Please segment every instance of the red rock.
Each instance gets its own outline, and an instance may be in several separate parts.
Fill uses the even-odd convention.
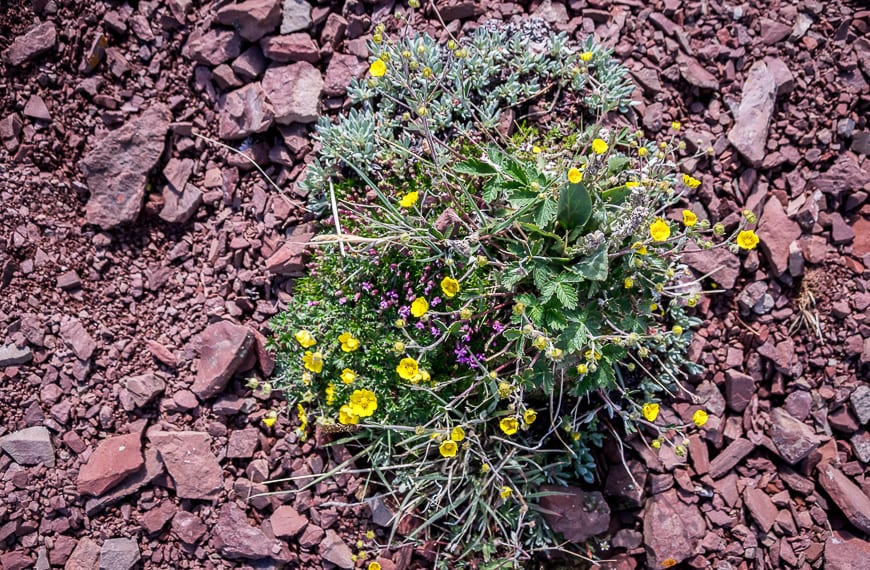
[[[729,408],[736,412],[741,413],[745,410],[754,395],[755,389],[755,380],[750,376],[734,370],[727,370],[725,377],[726,399]]]
[[[752,442],[744,438],[738,438],[731,443],[710,462],[709,474],[712,478],[716,479],[724,475],[745,457],[754,450],[755,446]]]
[[[447,22],[475,17],[484,13],[485,9],[480,3],[472,0],[449,0],[438,7],[442,18]]]
[[[241,52],[241,41],[239,35],[233,31],[216,29],[204,33],[197,31],[191,32],[182,53],[196,62],[212,66],[216,66],[237,57]]]
[[[17,463],[25,466],[42,464],[48,467],[54,467],[56,459],[50,433],[44,426],[34,426],[3,435],[0,439],[0,450],[4,451]]]
[[[82,360],[86,360],[90,358],[96,348],[96,343],[82,324],[78,319],[68,319],[61,324],[60,333],[61,338],[68,344],[78,358]]]
[[[39,121],[50,122],[52,119],[50,112],[44,100],[38,94],[32,94],[28,100],[22,112],[24,116]]]
[[[272,65],[265,72],[262,83],[267,99],[271,103],[275,116],[275,122],[282,125],[294,123],[308,123],[315,122],[319,116],[319,104],[324,85],[323,79],[319,70],[309,63],[303,61],[287,65]]]
[[[268,271],[277,275],[296,276],[300,276],[304,274],[305,264],[309,249],[308,245],[310,241],[315,235],[312,233],[303,233],[290,236],[286,242],[266,260],[265,264]]]
[[[172,530],[179,538],[183,542],[187,544],[194,544],[199,541],[205,533],[207,529],[199,517],[192,513],[183,510],[177,512],[172,521]]]
[[[66,563],[65,569],[70,570],[99,570],[100,545],[96,542],[88,537],[83,537],[79,541]]]
[[[831,242],[836,245],[846,244],[852,242],[855,238],[855,231],[846,222],[838,212],[831,212]]]
[[[168,366],[173,368],[177,366],[177,360],[173,353],[165,346],[153,340],[148,340],[146,344],[153,357],[158,361]]]
[[[282,22],[282,0],[247,0],[242,2],[223,6],[217,12],[217,20],[223,24],[235,27],[243,38],[249,41],[256,41],[274,30]]]
[[[267,101],[267,95],[262,86],[259,82],[254,82],[229,93],[222,97],[219,106],[219,136],[223,139],[235,140],[246,138],[252,134],[264,132],[271,126],[274,118],[273,108]]]
[[[870,499],[860,488],[838,469],[825,460],[818,467],[818,481],[833,501],[840,509],[849,521],[857,528],[866,533],[870,534]]]
[[[269,519],[274,535],[279,538],[285,538],[289,539],[294,537],[308,525],[308,520],[305,516],[298,513],[292,506],[285,505],[277,508]]]
[[[540,501],[540,506],[548,523],[553,530],[563,535],[565,539],[571,542],[584,542],[593,536],[603,533],[607,530],[610,522],[610,508],[600,492],[587,492],[576,487],[566,486],[545,485],[539,489],[544,493],[553,493],[542,497]]]
[[[684,262],[699,275],[711,274],[710,278],[727,290],[734,289],[740,270],[740,262],[738,257],[725,248],[718,248],[710,250],[702,250],[693,245],[688,245],[682,258]]]
[[[100,569],[125,570],[129,570],[134,567],[141,557],[138,545],[135,540],[127,538],[112,538],[104,541],[101,547],[100,554]]]
[[[327,20],[321,33],[321,43],[325,46],[330,46],[336,50],[344,39],[348,23],[347,20],[337,13],[333,12],[328,15]]]
[[[679,498],[676,491],[672,489],[651,497],[646,501],[643,524],[644,542],[646,550],[648,568],[664,568],[663,562],[670,559],[678,563],[683,561],[694,555],[707,529],[704,520],[696,506],[683,503]]]
[[[767,533],[771,530],[779,512],[767,494],[763,491],[756,488],[747,488],[743,495],[744,503],[752,517],[755,521],[762,532]]]
[[[119,128],[108,133],[95,144],[80,163],[80,167],[85,175],[91,195],[86,207],[86,215],[88,222],[107,229],[135,221],[141,210],[150,171],[157,163],[163,153],[166,136],[172,116],[168,108],[161,104],[154,104],[139,116],[129,121]]]
[[[631,474],[621,462],[610,466],[605,485],[604,494],[613,499],[621,506],[631,508],[637,508],[641,507],[648,473],[640,462],[633,460],[627,461]]]
[[[775,407],[771,412],[771,419],[770,436],[780,456],[791,465],[806,457],[821,444],[820,439],[810,427],[796,419],[783,409]]]
[[[680,73],[686,82],[701,89],[719,91],[719,83],[715,76],[714,76],[702,66],[693,58],[681,54],[677,60]]]
[[[323,559],[343,569],[350,570],[354,568],[355,564],[353,556],[353,552],[350,548],[341,538],[336,532],[330,529],[326,531],[326,534],[319,547],[319,551]]]
[[[33,561],[32,556],[23,550],[17,550],[0,554],[0,566],[5,570],[24,570],[32,567]]]
[[[150,373],[127,378],[124,382],[124,387],[130,395],[133,403],[138,407],[143,407],[152,401],[165,390],[166,384],[164,380],[156,375]]]
[[[824,556],[824,570],[866,570],[870,559],[870,542],[857,538],[846,532],[835,530],[825,543]]]
[[[843,152],[829,169],[816,178],[809,181],[809,189],[817,189],[826,194],[832,195],[838,198],[842,195],[862,188],[870,175],[865,169],[861,167],[855,154],[850,152]]]
[[[85,465],[80,469],[77,481],[78,493],[99,496],[122,481],[128,476],[144,468],[145,463],[143,459],[140,435],[135,433],[107,438],[101,442],[94,451]]]
[[[853,433],[859,429],[858,423],[850,411],[848,407],[844,405],[828,413],[828,420],[832,428],[844,433],[849,434]]]
[[[180,498],[211,500],[215,498],[223,488],[223,472],[210,447],[211,437],[205,432],[166,432],[156,431],[149,434],[149,439],[157,448],[175,485],[176,495]]]
[[[75,538],[63,535],[56,536],[56,538],[53,546],[49,553],[49,561],[51,565],[58,566],[63,566],[70,557],[78,542]]]
[[[235,430],[230,433],[227,448],[227,458],[234,459],[241,458],[248,459],[252,457],[257,448],[259,441],[259,430],[256,428],[247,428],[240,430]]]
[[[801,234],[800,226],[788,217],[782,205],[776,197],[770,196],[767,200],[760,218],[757,234],[760,239],[760,248],[770,263],[777,277],[783,275],[788,269],[789,252],[791,243],[799,238]]]
[[[141,525],[148,535],[152,535],[160,532],[163,528],[175,515],[177,510],[174,504],[168,500],[164,500],[156,508],[152,508],[145,512],[139,519]]]
[[[19,66],[54,48],[57,42],[56,26],[50,22],[44,22],[31,29],[23,35],[17,37],[3,54],[5,62],[12,66]]]
[[[768,45],[773,45],[785,39],[791,32],[792,26],[778,22],[765,18],[760,18],[761,34],[761,41]]]
[[[159,215],[160,218],[170,223],[183,224],[187,222],[196,212],[202,202],[202,192],[195,186],[191,184],[186,184],[181,192],[177,191],[168,185],[163,188],[162,194],[164,205]]]
[[[304,548],[312,548],[320,543],[325,533],[321,527],[313,524],[308,524],[298,540],[299,545]]]
[[[247,559],[253,560],[271,557],[275,541],[270,539],[263,531],[249,524],[245,512],[234,503],[227,503],[221,507],[218,517],[218,521],[213,530],[213,536],[214,544],[221,556],[232,560]]]
[[[256,353],[258,364],[264,376],[270,377],[274,371],[276,363],[275,357],[267,347],[268,339],[258,331],[252,328],[251,331],[254,336],[254,348]]]
[[[330,60],[325,76],[323,87],[323,93],[327,96],[344,96],[349,85],[352,79],[360,76],[368,67],[367,63],[353,55],[335,53]]]
[[[216,396],[222,392],[233,375],[244,361],[252,347],[254,338],[249,328],[226,321],[220,321],[210,324],[200,335],[201,351],[196,380],[190,389],[203,400]]]
[[[290,35],[271,36],[261,39],[260,45],[265,56],[274,61],[281,63],[305,61],[311,63],[316,63],[320,58],[320,52],[317,46],[307,33],[295,33]]]

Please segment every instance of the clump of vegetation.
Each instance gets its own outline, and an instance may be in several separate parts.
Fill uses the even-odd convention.
[[[483,26],[470,37],[441,44],[422,34],[390,41],[382,28],[374,36],[369,74],[350,88],[357,107],[333,124],[324,119],[318,127],[322,148],[305,179],[313,211],[325,215],[308,276],[298,281],[291,307],[273,321],[280,368],[275,383],[289,398],[289,409],[297,411],[303,438],[314,423],[327,431],[346,431],[369,467],[366,490],[397,510],[391,540],[402,518],[419,517],[406,538],[433,541],[439,546],[439,566],[455,568],[472,559],[491,568],[518,566],[538,553],[572,548],[554,534],[538,506],[542,485],[594,482],[593,453],[617,417],[627,433],[642,431],[651,447],[671,446],[683,454],[681,426],[662,425],[657,402],[675,391],[691,366],[684,356],[698,320],[687,312],[699,302],[702,287],[680,260],[686,246],[731,247],[722,227],[712,227],[690,210],[675,207],[686,190],[701,183],[678,168],[680,126],[675,123],[668,138],[656,144],[612,119],[630,107],[631,86],[625,69],[607,51],[589,42],[579,47],[537,21],[514,26]],[[511,138],[504,135],[505,118],[535,103],[542,105],[571,101],[574,115],[543,128],[527,121]],[[740,244],[755,245],[744,219]],[[694,419],[701,426],[707,418],[701,409]]]

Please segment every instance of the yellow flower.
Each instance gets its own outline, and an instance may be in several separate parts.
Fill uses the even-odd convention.
[[[338,337],[341,344],[342,351],[347,352],[353,352],[359,348],[359,340],[352,336],[350,332],[345,332]]]
[[[697,216],[692,210],[684,209],[682,213],[683,218],[683,222],[685,226],[690,227],[695,226],[698,220]]]
[[[459,426],[457,426],[452,429],[450,439],[456,442],[462,442],[465,438],[465,432],[463,428]]]
[[[358,423],[359,417],[353,413],[351,409],[348,405],[345,405],[340,408],[339,417],[339,423],[346,425],[353,425]]]
[[[540,154],[542,151],[541,147],[534,145],[532,147],[532,153],[535,154]]]
[[[418,373],[410,380],[412,384],[417,384],[421,382],[429,382],[431,379],[430,373],[424,369],[419,369]]]
[[[385,63],[382,59],[377,59],[370,64],[369,73],[374,77],[380,77],[384,76],[387,70],[387,67]]]
[[[584,363],[582,363],[577,365],[577,373],[582,375],[588,373],[588,365]]]
[[[594,56],[594,52],[588,52],[588,51],[580,54],[580,59],[585,62],[588,62],[592,60]]]
[[[321,351],[316,352],[306,351],[303,356],[304,367],[308,370],[315,373],[321,373],[323,366],[323,359]]]
[[[400,353],[404,352],[405,348],[405,344],[401,341],[396,341],[393,345],[393,350],[397,353],[401,354]]]
[[[300,422],[300,426],[299,430],[303,432],[307,431],[308,425],[308,417],[306,412],[304,408],[301,403],[297,405],[297,415]]]
[[[473,313],[472,312],[469,308],[466,307],[460,310],[460,319],[465,320],[467,320],[471,318]]]
[[[511,488],[507,486],[503,486],[500,492],[500,496],[502,499],[506,499],[510,497],[512,493],[512,489]]]
[[[416,376],[419,370],[417,360],[407,357],[402,359],[396,369],[401,378],[406,380],[410,380]]]
[[[755,248],[760,241],[756,233],[752,230],[742,230],[738,235],[736,241],[738,246],[743,249],[750,250]]]
[[[630,188],[635,188],[639,186],[640,184],[639,182],[635,181],[627,181],[625,184],[626,187],[632,189]]]
[[[441,284],[441,288],[443,292],[447,297],[452,298],[458,293],[460,289],[458,281],[448,275],[442,279]]]
[[[624,287],[625,289],[629,289],[633,288],[634,284],[634,280],[630,277],[626,277],[624,280]]]
[[[707,423],[708,419],[708,414],[704,410],[700,409],[693,413],[692,420],[697,427],[703,427]]]
[[[355,380],[357,376],[355,372],[348,368],[343,368],[340,378],[344,384],[352,384]]]
[[[419,197],[419,193],[415,191],[406,194],[402,198],[399,203],[399,205],[405,208],[409,208],[413,206],[417,203]]]
[[[446,440],[439,445],[439,451],[443,457],[449,458],[455,456],[458,450],[458,446],[456,442],[452,440]]]
[[[631,246],[638,254],[643,255],[647,255],[648,251],[646,246],[640,242],[636,242]]]
[[[643,157],[647,156],[648,152],[648,148],[642,146],[638,148],[638,156]]]
[[[509,436],[514,434],[518,432],[519,427],[519,423],[516,417],[505,417],[500,420],[500,428],[505,434]]]
[[[527,409],[523,415],[523,420],[526,425],[530,425],[535,422],[537,416],[537,412],[532,409]]]
[[[316,340],[310,332],[306,330],[300,330],[295,333],[295,338],[302,347],[307,349],[316,344]]]
[[[374,561],[370,562],[367,568],[367,570],[382,570],[381,566],[378,562]]]
[[[607,152],[609,147],[608,143],[602,139],[597,138],[593,140],[591,147],[594,153],[599,155],[603,154]]]
[[[583,177],[583,174],[577,167],[573,167],[568,170],[567,176],[570,183],[576,184],[582,181]]]
[[[394,326],[397,328],[404,328],[407,322],[403,319],[399,318],[394,322]]]
[[[533,341],[533,345],[536,349],[540,350],[544,350],[547,346],[548,342],[546,336],[537,336]]]
[[[670,228],[666,221],[661,218],[657,218],[649,227],[650,234],[653,240],[657,242],[661,242],[665,241],[669,238],[671,233]]]
[[[674,325],[672,329],[673,334],[677,336],[682,335],[683,331],[683,327],[679,325]]]
[[[331,382],[325,387],[326,403],[327,405],[331,405],[334,403],[335,395],[336,390],[335,387]]]
[[[498,393],[500,398],[507,398],[513,390],[511,384],[503,381],[498,384],[497,390],[498,388]]]
[[[429,308],[429,305],[426,299],[422,297],[416,298],[411,305],[411,313],[413,317],[419,318],[426,314]]]
[[[651,441],[651,446],[655,449],[660,449],[661,445],[661,440],[657,438]]]
[[[277,413],[274,411],[269,411],[262,420],[262,422],[267,428],[271,428],[275,424],[277,420]]]
[[[362,390],[355,390],[351,396],[348,404],[352,413],[357,416],[362,417],[367,417],[372,416],[378,407],[376,394],[369,390],[364,389]]]
[[[688,187],[693,189],[698,187],[701,185],[701,181],[685,173],[682,176],[683,183]]]
[[[655,421],[659,414],[659,410],[660,406],[656,403],[645,403],[642,407],[642,411],[643,415],[647,421],[651,422]]]
[[[681,127],[681,123],[677,121],[673,121],[675,122],[672,122],[671,127],[674,131],[679,131]]]

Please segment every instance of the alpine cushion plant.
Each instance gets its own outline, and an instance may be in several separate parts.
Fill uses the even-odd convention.
[[[542,485],[594,482],[593,449],[609,430],[619,429],[654,446],[681,447],[683,426],[663,424],[657,402],[675,391],[691,366],[684,357],[698,319],[689,314],[703,290],[680,259],[686,246],[735,247],[696,213],[676,206],[699,181],[680,170],[679,125],[658,145],[644,140],[618,117],[631,106],[626,70],[590,41],[579,47],[535,20],[519,25],[479,27],[470,37],[440,45],[427,36],[406,34],[392,43],[379,27],[367,77],[351,86],[357,106],[334,124],[323,120],[318,128],[322,149],[305,176],[312,211],[325,216],[308,275],[297,282],[291,307],[273,321],[280,368],[275,382],[306,422],[330,431],[348,431],[368,469],[364,493],[381,496],[396,512],[391,541],[401,520],[412,512],[423,521],[406,538],[437,541],[439,566],[457,568],[472,559],[496,566],[516,566],[544,551],[572,549],[552,531],[539,505]],[[533,102],[566,110],[565,121],[523,125],[509,138],[498,126]],[[754,247],[756,241],[744,236],[738,247]],[[692,419],[699,427],[707,419],[703,411]],[[749,232],[745,217],[736,231]]]

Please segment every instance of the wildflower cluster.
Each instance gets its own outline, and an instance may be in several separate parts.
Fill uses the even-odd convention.
[[[441,45],[422,35],[390,43],[385,30],[378,29],[367,78],[351,89],[362,106],[333,124],[320,124],[322,152],[306,176],[313,211],[329,211],[307,276],[299,280],[290,309],[274,320],[280,368],[276,384],[306,409],[305,419],[327,428],[351,426],[375,479],[405,513],[415,509],[429,521],[410,534],[410,539],[437,539],[450,560],[501,555],[515,562],[561,544],[537,506],[539,485],[594,481],[593,449],[605,434],[598,417],[621,417],[628,432],[659,435],[660,394],[673,391],[692,366],[684,358],[697,319],[690,314],[703,292],[703,280],[695,279],[680,258],[687,246],[732,247],[698,212],[677,205],[702,182],[679,168],[679,124],[673,125],[671,139],[654,145],[633,131],[604,123],[603,116],[629,106],[626,71],[594,44],[576,45],[534,22],[520,27],[480,27],[471,37]],[[494,132],[505,109],[549,96],[584,102],[573,122],[521,126],[509,140]],[[747,217],[735,231],[738,249],[756,247]],[[699,409],[693,423],[702,426],[708,417]]]

